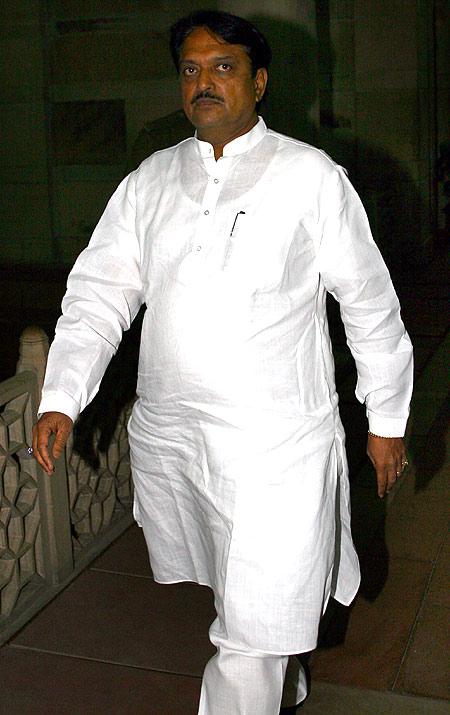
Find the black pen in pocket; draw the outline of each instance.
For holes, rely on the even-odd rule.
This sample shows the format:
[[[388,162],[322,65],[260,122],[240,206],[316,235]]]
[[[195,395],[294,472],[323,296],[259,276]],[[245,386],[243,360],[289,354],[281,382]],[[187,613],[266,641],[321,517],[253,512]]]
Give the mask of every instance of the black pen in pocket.
[[[244,211],[239,211],[236,215],[234,220],[230,234],[230,237],[232,237],[234,232],[239,215],[245,215],[246,212]]]

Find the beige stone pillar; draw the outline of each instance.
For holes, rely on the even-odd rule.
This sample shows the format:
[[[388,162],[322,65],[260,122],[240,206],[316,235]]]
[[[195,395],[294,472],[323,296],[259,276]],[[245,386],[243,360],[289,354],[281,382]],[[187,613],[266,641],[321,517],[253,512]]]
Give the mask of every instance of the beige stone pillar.
[[[38,383],[39,399],[40,398],[45,372],[49,347],[49,340],[44,330],[36,326],[28,326],[22,333],[20,339],[20,350],[16,373],[19,373],[30,370],[36,374]]]

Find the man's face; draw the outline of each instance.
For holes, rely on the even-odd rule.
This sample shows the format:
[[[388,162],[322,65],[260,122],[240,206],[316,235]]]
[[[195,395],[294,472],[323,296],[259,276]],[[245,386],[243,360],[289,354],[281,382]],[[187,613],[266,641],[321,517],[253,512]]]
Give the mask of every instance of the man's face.
[[[206,28],[196,28],[188,35],[181,48],[179,65],[183,107],[188,118],[197,129],[199,138],[214,143],[226,143],[246,132],[256,123],[255,103],[262,98],[267,80],[267,73],[265,69],[259,69],[253,78],[250,58],[243,46],[228,43],[213,34]]]

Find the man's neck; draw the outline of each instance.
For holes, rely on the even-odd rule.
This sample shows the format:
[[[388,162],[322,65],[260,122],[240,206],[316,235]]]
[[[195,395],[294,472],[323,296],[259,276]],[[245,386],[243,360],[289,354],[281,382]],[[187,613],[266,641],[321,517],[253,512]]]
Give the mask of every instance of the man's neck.
[[[223,151],[225,146],[234,140],[250,131],[258,122],[258,116],[255,114],[251,121],[246,125],[224,139],[222,132],[218,129],[215,133],[213,129],[204,131],[198,130],[197,135],[198,139],[209,143],[213,146],[215,159],[216,161],[223,156]]]

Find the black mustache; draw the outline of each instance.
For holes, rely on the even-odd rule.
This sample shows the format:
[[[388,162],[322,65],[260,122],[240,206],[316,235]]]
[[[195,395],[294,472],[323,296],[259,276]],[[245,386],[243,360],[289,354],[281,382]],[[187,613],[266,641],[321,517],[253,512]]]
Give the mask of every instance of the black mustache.
[[[223,98],[213,94],[213,93],[206,90],[205,91],[199,92],[191,101],[192,104],[196,102],[197,100],[202,99],[210,99],[223,103]]]

